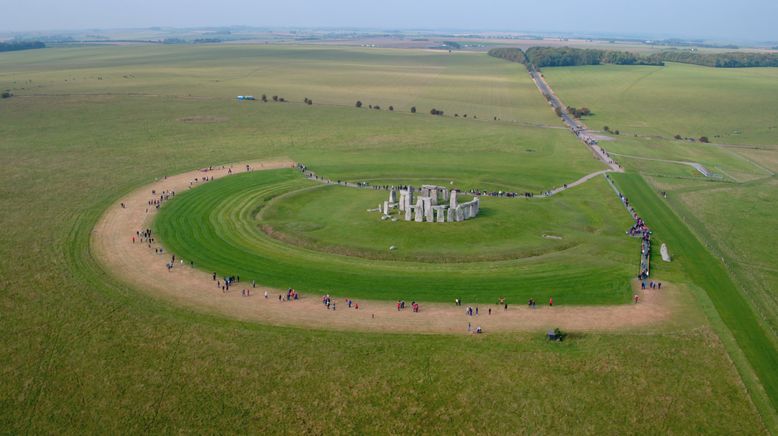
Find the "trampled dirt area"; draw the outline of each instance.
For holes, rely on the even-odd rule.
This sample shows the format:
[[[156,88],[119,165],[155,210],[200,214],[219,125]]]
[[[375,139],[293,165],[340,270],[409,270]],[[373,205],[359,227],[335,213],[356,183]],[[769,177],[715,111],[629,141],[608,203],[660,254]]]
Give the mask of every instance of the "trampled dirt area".
[[[266,324],[342,330],[467,334],[468,322],[474,330],[479,325],[486,334],[493,332],[544,330],[558,327],[563,330],[582,331],[608,331],[646,326],[659,323],[671,317],[674,295],[678,291],[666,282],[661,290],[635,291],[641,295],[639,304],[611,306],[549,306],[543,300],[535,310],[523,304],[511,304],[507,310],[494,304],[479,305],[479,316],[465,315],[467,303],[459,308],[452,303],[420,303],[420,312],[415,313],[409,308],[399,312],[394,301],[355,300],[360,309],[348,308],[343,298],[336,299],[336,310],[329,310],[321,303],[321,296],[303,293],[298,301],[279,301],[278,296],[286,291],[259,286],[253,289],[249,283],[236,283],[227,294],[216,287],[211,274],[178,262],[169,272],[166,266],[171,254],[157,255],[154,249],[160,245],[132,242],[137,231],[150,227],[157,210],[147,202],[165,190],[181,192],[202,183],[192,181],[205,177],[217,179],[228,175],[230,167],[220,167],[207,171],[197,170],[161,179],[134,191],[113,204],[100,219],[93,232],[91,244],[96,256],[106,269],[122,280],[143,291],[191,308]],[[293,161],[238,162],[230,166],[234,172],[244,172],[248,164],[252,171],[293,167]],[[251,296],[242,296],[242,289],[250,289]],[[266,290],[269,298],[263,297]]]

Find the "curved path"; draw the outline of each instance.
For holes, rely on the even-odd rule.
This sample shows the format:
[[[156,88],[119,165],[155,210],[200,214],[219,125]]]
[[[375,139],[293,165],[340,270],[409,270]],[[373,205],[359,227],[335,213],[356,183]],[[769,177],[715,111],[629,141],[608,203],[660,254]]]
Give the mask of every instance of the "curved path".
[[[337,311],[328,310],[321,304],[319,296],[303,294],[303,298],[293,302],[278,301],[279,290],[260,287],[254,288],[250,297],[243,297],[240,291],[249,284],[236,283],[228,294],[217,289],[209,273],[179,263],[169,272],[165,265],[170,255],[159,256],[153,251],[157,246],[131,241],[136,231],[150,227],[156,212],[156,208],[148,206],[148,201],[166,190],[181,192],[202,182],[193,182],[205,176],[217,179],[228,175],[231,167],[235,172],[246,171],[246,164],[253,170],[295,167],[292,161],[241,162],[209,171],[197,170],[158,180],[123,197],[108,209],[98,222],[92,234],[91,246],[97,258],[106,269],[133,286],[151,294],[161,296],[180,305],[246,320],[260,321],[268,324],[346,330],[439,333],[467,333],[467,325],[481,326],[485,332],[543,330],[558,327],[564,330],[587,331],[615,330],[656,324],[670,317],[676,291],[672,285],[664,285],[662,291],[643,291],[639,304],[611,306],[540,307],[531,311],[524,305],[513,305],[506,311],[496,305],[480,305],[480,316],[466,317],[463,307],[440,303],[421,303],[421,313],[412,313],[409,308],[399,313],[391,301],[357,301],[359,309],[347,309],[342,298],[337,298]],[[263,296],[265,290],[271,295],[267,300]],[[488,308],[492,308],[492,315],[487,315]]]

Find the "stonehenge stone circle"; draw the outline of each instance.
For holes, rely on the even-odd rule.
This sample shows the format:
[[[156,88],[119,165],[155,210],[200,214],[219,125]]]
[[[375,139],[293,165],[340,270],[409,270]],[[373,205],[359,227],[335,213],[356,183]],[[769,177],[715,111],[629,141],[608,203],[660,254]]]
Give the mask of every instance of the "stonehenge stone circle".
[[[414,187],[408,187],[399,189],[391,188],[389,192],[388,200],[379,205],[378,209],[382,214],[382,219],[391,218],[394,208],[403,213],[405,221],[428,222],[459,222],[476,217],[480,210],[480,197],[475,197],[470,201],[462,203],[458,201],[458,191],[435,185],[424,185],[417,191],[418,195],[414,197]],[[391,220],[396,222],[396,217]]]

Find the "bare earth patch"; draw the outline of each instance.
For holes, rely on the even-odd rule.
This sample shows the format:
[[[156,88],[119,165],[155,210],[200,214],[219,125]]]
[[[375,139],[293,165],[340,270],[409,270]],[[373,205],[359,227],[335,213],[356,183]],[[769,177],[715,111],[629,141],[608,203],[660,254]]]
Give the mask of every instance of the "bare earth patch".
[[[178,118],[177,121],[188,123],[198,124],[219,123],[228,121],[229,119],[228,117],[224,117],[212,116],[202,115],[204,116],[190,116]]]
[[[209,311],[243,320],[258,321],[266,324],[345,330],[433,333],[466,333],[468,322],[474,328],[480,325],[485,333],[513,331],[544,330],[558,327],[564,330],[585,331],[609,331],[654,325],[670,318],[677,289],[666,282],[661,290],[638,291],[637,282],[633,283],[634,292],[640,295],[640,303],[612,306],[559,306],[530,309],[520,302],[512,302],[507,311],[496,305],[480,305],[480,316],[468,316],[464,313],[466,306],[456,307],[453,303],[421,303],[421,312],[413,313],[409,308],[399,312],[392,301],[359,300],[359,309],[348,309],[343,298],[336,299],[337,311],[327,310],[317,295],[303,294],[300,300],[292,302],[279,302],[280,290],[258,286],[252,289],[249,297],[241,296],[241,290],[251,288],[248,283],[237,283],[227,294],[217,288],[209,273],[179,263],[169,272],[165,265],[171,254],[156,255],[153,249],[158,246],[131,242],[136,231],[150,227],[157,210],[146,205],[154,196],[151,191],[173,190],[179,192],[185,191],[193,180],[207,175],[216,179],[228,175],[228,166],[206,172],[197,170],[155,181],[121,198],[105,212],[93,230],[91,245],[96,257],[105,268],[122,280],[141,290],[193,309]],[[295,165],[292,161],[239,162],[231,166],[236,172],[245,171],[247,163],[254,170],[289,168]],[[294,287],[294,278],[290,277],[290,286]],[[267,290],[270,298],[262,296]]]

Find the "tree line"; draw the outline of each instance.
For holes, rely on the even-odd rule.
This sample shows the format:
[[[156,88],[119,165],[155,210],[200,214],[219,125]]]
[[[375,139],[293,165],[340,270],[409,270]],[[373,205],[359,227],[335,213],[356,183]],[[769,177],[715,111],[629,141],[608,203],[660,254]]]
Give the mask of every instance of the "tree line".
[[[590,65],[608,64],[621,65],[663,65],[662,60],[643,57],[631,52],[594,49],[581,49],[566,47],[532,47],[526,50],[526,56],[529,62],[537,67],[554,66],[567,66]]]
[[[721,68],[774,67],[778,67],[778,54],[772,53],[736,52],[712,53],[704,53],[680,50],[664,51],[648,57],[660,57],[664,61],[684,63]]]
[[[8,42],[0,42],[0,52],[15,51],[45,48],[46,46],[44,42],[38,41],[12,41]]]
[[[493,48],[488,51],[488,55],[499,58],[518,63],[527,64],[527,59],[524,53],[521,49],[517,48]]]
[[[662,66],[666,62],[675,62],[722,68],[763,67],[778,67],[778,54],[774,53],[729,52],[717,53],[703,53],[685,50],[668,50],[643,56],[639,54],[630,52],[594,49],[584,49],[565,47],[532,47],[524,51],[518,48],[498,48],[492,49],[487,53],[491,56],[540,68],[544,67],[610,64],[619,65],[651,65]]]

